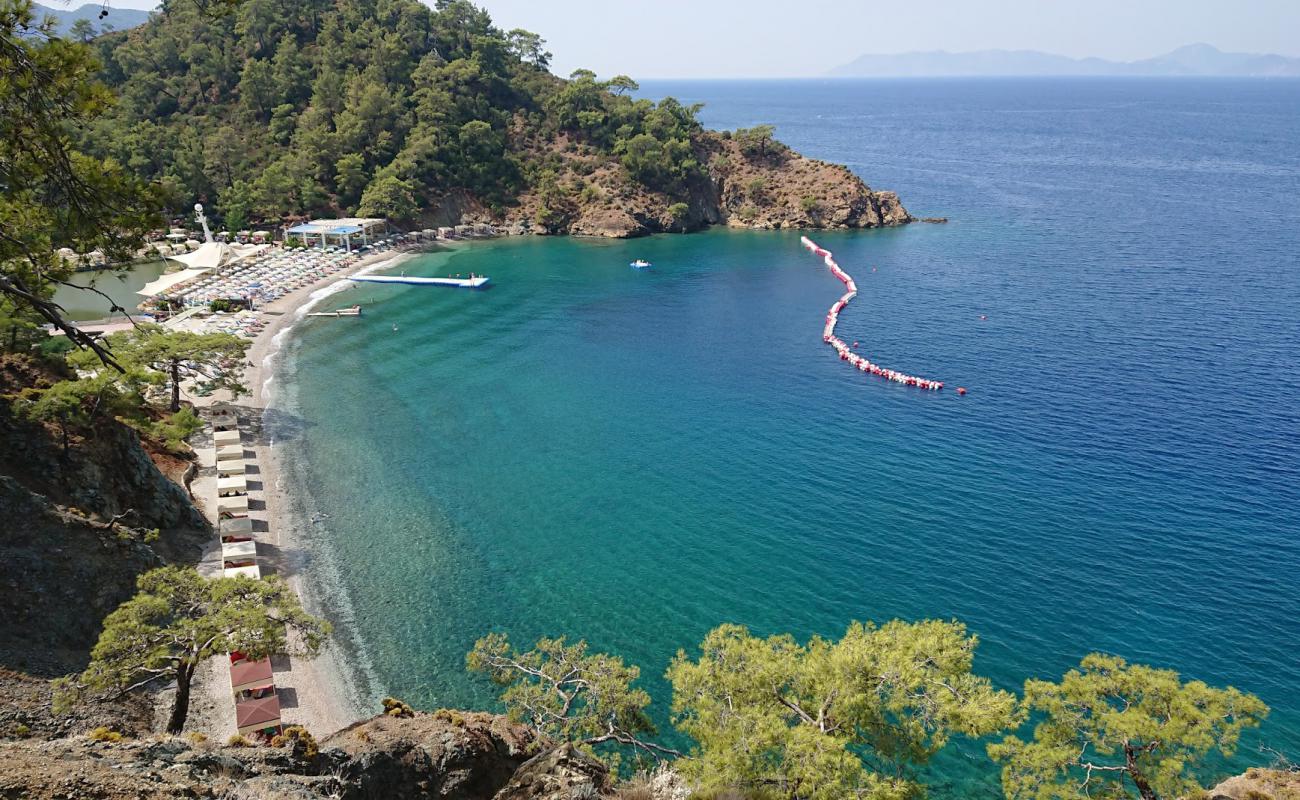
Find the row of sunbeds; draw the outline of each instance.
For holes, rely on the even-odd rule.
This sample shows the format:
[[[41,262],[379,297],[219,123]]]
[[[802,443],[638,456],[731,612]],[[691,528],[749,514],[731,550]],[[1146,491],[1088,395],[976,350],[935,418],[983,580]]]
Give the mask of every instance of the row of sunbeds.
[[[243,576],[255,579],[262,578],[250,515],[247,478],[249,463],[246,459],[238,417],[229,409],[218,409],[210,418],[216,452],[218,532],[220,539],[223,577]],[[237,651],[229,654],[231,691],[235,707],[237,732],[241,735],[257,738],[270,738],[282,732],[281,709],[270,658],[252,659]]]

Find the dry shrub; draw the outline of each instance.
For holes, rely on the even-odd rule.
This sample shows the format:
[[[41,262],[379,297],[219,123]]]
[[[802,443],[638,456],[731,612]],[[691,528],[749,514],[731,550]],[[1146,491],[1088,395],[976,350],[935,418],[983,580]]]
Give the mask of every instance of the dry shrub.
[[[313,736],[304,727],[295,725],[285,728],[282,733],[272,737],[271,746],[276,747],[282,747],[287,744],[291,746],[295,756],[308,760],[314,759],[319,753],[319,747]]]
[[[385,715],[397,718],[412,718],[414,715],[414,709],[406,703],[396,698],[390,697],[385,697],[382,701]]]
[[[120,742],[124,735],[105,726],[101,726],[92,730],[88,735],[91,740],[110,743]]]

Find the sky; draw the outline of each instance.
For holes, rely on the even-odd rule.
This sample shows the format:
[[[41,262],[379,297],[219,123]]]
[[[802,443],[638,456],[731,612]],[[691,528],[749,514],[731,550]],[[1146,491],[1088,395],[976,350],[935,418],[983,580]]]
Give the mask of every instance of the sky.
[[[554,72],[563,76],[582,66],[606,77],[622,73],[638,78],[806,77],[820,75],[865,53],[894,53],[922,50],[1030,49],[1075,57],[1095,56],[1115,60],[1131,60],[1158,55],[1188,43],[1206,42],[1226,51],[1276,53],[1300,58],[1300,0],[924,0],[920,2],[868,2],[861,0],[654,0],[650,2],[574,0],[477,0],[503,29],[521,27],[541,34],[548,42]],[[113,6],[145,8],[155,5],[153,0],[109,0]]]

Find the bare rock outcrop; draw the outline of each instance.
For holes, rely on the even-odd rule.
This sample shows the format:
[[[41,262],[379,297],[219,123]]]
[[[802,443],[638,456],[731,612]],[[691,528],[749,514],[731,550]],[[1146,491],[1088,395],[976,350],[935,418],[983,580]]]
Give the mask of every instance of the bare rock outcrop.
[[[570,800],[574,798],[603,796],[611,789],[608,770],[604,764],[576,748],[572,743],[566,743],[539,754],[519,767],[506,786],[497,793],[494,800]]]
[[[529,729],[504,717],[478,712],[443,711],[406,718],[379,716],[336,733],[322,742],[322,752],[330,752],[333,763],[330,770],[347,784],[346,797],[364,799],[438,798],[442,800],[473,800],[492,797],[535,751],[537,744]]]
[[[157,737],[139,740],[99,741],[83,736],[44,742],[0,739],[0,796],[50,800],[72,797],[112,800],[195,797],[249,800],[338,798],[342,800],[396,800],[426,798],[433,800],[570,800],[576,796],[595,797],[609,790],[609,775],[604,765],[567,744],[536,755],[538,744],[529,729],[500,716],[483,713],[443,711],[406,718],[380,716],[345,729],[320,742],[317,754],[289,747],[219,747],[198,737]]]
[[[1229,778],[1208,791],[1207,797],[1213,800],[1300,800],[1300,771],[1252,768],[1243,774]]]

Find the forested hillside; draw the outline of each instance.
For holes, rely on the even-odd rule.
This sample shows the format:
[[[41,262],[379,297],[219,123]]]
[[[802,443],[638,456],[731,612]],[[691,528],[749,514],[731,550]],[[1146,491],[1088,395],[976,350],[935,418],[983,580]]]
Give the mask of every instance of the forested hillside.
[[[207,202],[231,230],[313,214],[356,213],[404,220],[470,217],[508,222],[543,232],[585,232],[625,235],[729,221],[722,181],[733,165],[728,153],[741,145],[702,130],[692,109],[670,98],[657,103],[630,97],[637,84],[623,75],[604,81],[583,70],[564,81],[550,74],[543,39],[524,30],[499,30],[484,11],[463,0],[440,0],[434,10],[412,0],[244,0],[217,17],[193,3],[169,3],[148,25],[97,39],[106,82],[121,95],[115,107],[87,132],[86,147],[162,184],[168,205],[180,211],[196,200]],[[780,198],[780,176],[766,191],[734,200],[748,212],[744,224],[883,224],[908,220],[896,199],[878,198],[848,172],[831,174],[771,143],[769,130],[756,134],[747,158],[761,168],[786,168],[796,158],[800,185],[815,197],[794,196],[775,216],[761,210]],[[822,194],[843,213],[818,216]]]
[[[332,209],[408,218],[452,188],[464,188],[491,206],[501,206],[523,188],[544,181],[544,166],[526,150],[527,140],[572,130],[603,152],[620,153],[636,136],[649,134],[670,156],[660,173],[643,177],[666,182],[695,168],[686,138],[698,127],[689,111],[670,101],[657,106],[608,92],[589,75],[567,84],[547,73],[547,55],[538,36],[522,31],[501,32],[484,12],[461,0],[439,2],[436,12],[412,0],[248,0],[221,18],[202,15],[194,4],[174,3],[149,26],[99,40],[106,80],[122,94],[117,107],[92,130],[92,146],[175,190],[177,207],[194,197],[213,202],[232,228],[249,221]],[[619,92],[630,85],[622,79],[614,84]]]

